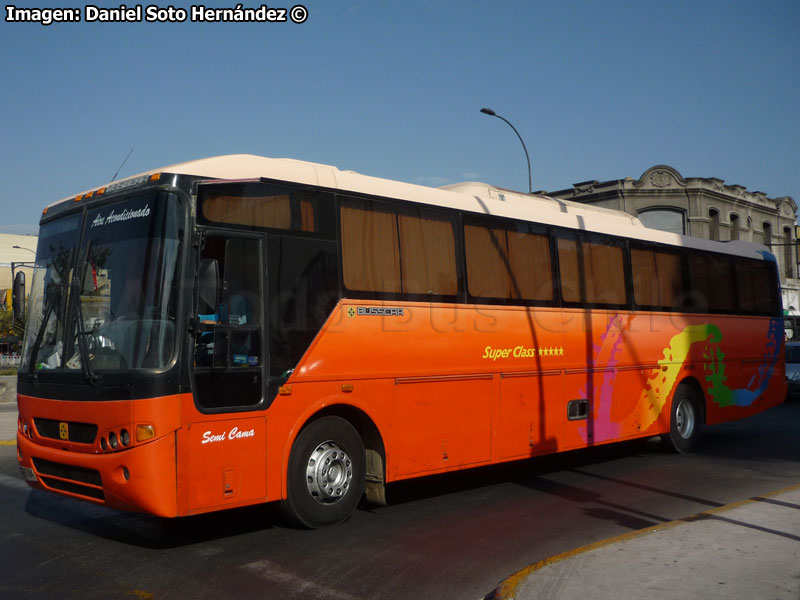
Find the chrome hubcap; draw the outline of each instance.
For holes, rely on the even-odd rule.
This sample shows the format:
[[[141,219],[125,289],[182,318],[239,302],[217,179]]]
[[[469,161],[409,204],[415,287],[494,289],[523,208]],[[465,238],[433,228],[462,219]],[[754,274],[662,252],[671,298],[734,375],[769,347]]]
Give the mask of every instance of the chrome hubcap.
[[[337,502],[346,495],[353,478],[352,462],[348,454],[332,441],[326,441],[316,447],[309,458],[306,471],[307,488],[312,497],[320,504],[331,504]]]
[[[678,433],[682,438],[686,439],[690,438],[693,433],[695,426],[695,412],[693,404],[688,399],[681,399],[676,410],[676,426]]]

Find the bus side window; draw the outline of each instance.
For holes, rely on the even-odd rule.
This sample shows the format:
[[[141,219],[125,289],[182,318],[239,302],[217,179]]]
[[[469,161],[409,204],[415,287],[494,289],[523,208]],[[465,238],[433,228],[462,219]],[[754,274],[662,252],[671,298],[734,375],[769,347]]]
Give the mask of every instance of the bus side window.
[[[224,274],[220,312],[221,322],[231,325],[246,325],[258,324],[258,303],[260,283],[259,254],[257,250],[257,241],[246,239],[230,239],[226,241]]]
[[[197,402],[201,407],[209,408],[258,405],[262,397],[263,365],[261,323],[261,289],[262,285],[261,254],[261,241],[253,238],[235,237],[226,238],[208,235],[201,254],[201,264],[216,264],[220,269],[217,290],[211,292],[200,285],[201,296],[198,308],[198,329],[195,340],[194,363]],[[209,276],[204,279],[211,282],[214,278]],[[198,279],[203,279],[202,270]]]
[[[593,305],[624,305],[627,301],[626,296],[624,259],[623,246],[610,240],[594,239],[582,239],[570,234],[565,234],[558,238],[558,248],[562,297],[563,301]]]

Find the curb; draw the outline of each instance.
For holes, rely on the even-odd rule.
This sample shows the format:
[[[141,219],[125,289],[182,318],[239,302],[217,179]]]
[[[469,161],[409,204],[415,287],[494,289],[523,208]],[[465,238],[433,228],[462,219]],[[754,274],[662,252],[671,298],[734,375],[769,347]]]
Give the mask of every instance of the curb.
[[[525,580],[543,567],[616,543],[639,538],[650,534],[708,518],[716,514],[725,512],[743,506],[759,502],[778,495],[800,489],[800,483],[758,496],[711,509],[689,516],[602,540],[543,559],[511,575],[500,583],[494,591],[487,596],[485,600],[514,600],[520,586]]]

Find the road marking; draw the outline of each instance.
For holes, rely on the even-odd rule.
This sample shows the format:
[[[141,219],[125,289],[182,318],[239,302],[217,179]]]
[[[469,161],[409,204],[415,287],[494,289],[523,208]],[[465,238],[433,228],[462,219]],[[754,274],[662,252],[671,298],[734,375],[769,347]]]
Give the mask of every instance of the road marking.
[[[654,533],[703,519],[715,514],[724,512],[750,504],[762,502],[771,497],[800,489],[800,484],[795,484],[769,493],[706,510],[690,516],[662,523],[602,540],[561,553],[541,560],[513,574],[501,582],[490,597],[493,600],[511,600],[516,597],[520,585],[530,576],[544,567],[618,542],[628,541]]]
[[[359,600],[359,598],[338,590],[306,580],[299,576],[268,560],[247,563],[243,568],[259,576],[268,581],[279,582],[293,587],[305,597],[312,597],[328,600]]]
[[[11,446],[16,445],[16,440],[0,440],[0,446]]]

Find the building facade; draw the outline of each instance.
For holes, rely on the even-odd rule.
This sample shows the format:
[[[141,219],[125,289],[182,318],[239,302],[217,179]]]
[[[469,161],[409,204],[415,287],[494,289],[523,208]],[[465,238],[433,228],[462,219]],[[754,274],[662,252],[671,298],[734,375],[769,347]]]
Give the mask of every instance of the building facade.
[[[751,192],[738,185],[729,185],[717,178],[685,178],[673,167],[659,164],[646,170],[639,179],[630,178],[602,182],[588,181],[574,184],[571,188],[547,193],[552,197],[597,205],[623,211],[636,216],[648,227],[717,241],[744,240],[766,245],[776,257],[779,265],[784,310],[792,314],[800,314],[800,280],[798,276],[797,238],[795,229],[797,204],[791,197],[768,198],[765,193],[758,191]]]
[[[32,267],[39,237],[32,235],[0,234],[0,316],[9,317],[5,313],[11,309],[13,275],[12,274],[12,263],[16,269],[26,273],[26,295],[29,291],[32,280]],[[0,368],[17,363],[9,361],[13,358],[8,355],[19,351],[20,342],[19,330],[11,331],[8,326],[1,326],[0,331]],[[10,325],[10,321],[6,318],[2,318],[0,325]],[[14,362],[19,357],[13,357]]]
[[[30,286],[32,272],[32,268],[38,241],[38,236],[32,235],[6,234],[0,234],[0,310],[6,309],[10,304],[12,281],[12,262],[16,265],[17,269],[26,273],[27,285]]]

